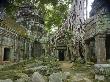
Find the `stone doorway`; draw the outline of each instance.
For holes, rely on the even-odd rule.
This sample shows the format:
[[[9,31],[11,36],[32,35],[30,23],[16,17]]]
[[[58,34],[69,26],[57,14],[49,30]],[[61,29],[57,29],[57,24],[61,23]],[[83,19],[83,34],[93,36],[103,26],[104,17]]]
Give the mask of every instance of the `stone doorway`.
[[[44,54],[43,53],[42,49],[43,51],[43,47],[41,43],[37,41],[34,41],[32,48],[32,55],[33,59],[35,57],[40,57],[42,55],[40,54]]]
[[[64,61],[65,57],[64,56],[64,50],[58,50],[59,60],[60,61]]]
[[[93,38],[90,43],[90,61],[96,63],[97,61],[96,55],[95,52],[95,40]]]
[[[106,35],[106,59],[109,60],[110,60],[110,35]]]
[[[4,48],[4,52],[3,61],[9,61],[10,49],[11,48]]]

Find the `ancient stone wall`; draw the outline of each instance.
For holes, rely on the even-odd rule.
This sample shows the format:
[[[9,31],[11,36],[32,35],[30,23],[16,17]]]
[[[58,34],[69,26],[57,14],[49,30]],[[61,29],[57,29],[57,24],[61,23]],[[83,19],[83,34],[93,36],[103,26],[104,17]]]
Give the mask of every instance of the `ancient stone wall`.
[[[12,19],[8,17],[5,17],[0,23],[0,62],[6,61],[10,61],[13,62],[23,60],[25,57],[26,59],[26,55],[28,55],[28,52],[30,50],[26,49],[26,48],[30,47],[28,45],[29,40],[28,40],[29,38],[27,36],[27,30],[23,27],[18,25],[15,21],[15,20]],[[27,57],[28,58],[28,56]]]
[[[26,44],[24,43],[27,43],[25,38],[21,37],[23,38],[18,38],[21,36],[12,34],[11,35],[9,31],[8,34],[4,28],[4,32],[1,32],[0,37],[1,35],[0,40],[0,50],[1,48],[0,53],[1,51],[0,56],[0,61],[5,61],[4,58],[5,55],[8,55],[9,56],[6,61],[12,61],[13,62],[18,61],[22,59],[24,59],[24,57],[22,56],[27,55],[28,55],[27,51],[29,50],[24,49],[27,47],[23,46]],[[8,54],[4,54],[8,52],[4,50],[6,49],[4,48],[8,48],[9,49],[9,53]],[[3,28],[1,27],[0,27],[1,30]],[[27,48],[29,47],[28,45]]]
[[[32,42],[28,45],[30,46],[29,49],[30,57],[32,54],[33,57],[37,56],[35,57],[39,56],[37,57],[41,56],[42,52],[42,42],[41,44],[40,39],[42,39],[44,32],[44,22],[42,14],[38,9],[39,8],[35,8],[37,7],[35,6],[31,3],[30,3],[25,2],[21,4],[21,7],[20,5],[18,11],[17,9],[17,13],[16,16],[17,14],[16,18],[18,23],[22,25],[26,28],[27,28],[28,32],[28,35],[31,41]]]
[[[98,1],[100,0],[95,0],[92,6],[93,10],[92,8],[90,15],[91,15],[90,19],[87,19],[85,22],[84,28],[85,28],[84,40],[85,40],[86,47],[85,51],[86,50],[85,54],[86,56],[92,55],[94,54],[90,53],[90,49],[91,47],[88,48],[87,43],[89,43],[89,46],[92,41],[92,39],[96,40],[94,42],[95,46],[94,44],[95,55],[97,59],[97,63],[104,63],[106,62],[108,58],[106,57],[108,53],[109,55],[110,53],[107,51],[109,47],[106,46],[110,44],[106,44],[107,40],[110,40],[108,39],[107,38],[108,34],[109,36],[110,30],[109,32],[110,26],[109,28],[110,24],[110,13],[109,9],[110,11],[109,7],[110,5],[106,2],[108,1],[104,0],[106,1],[102,0]],[[87,58],[89,57],[85,57]]]

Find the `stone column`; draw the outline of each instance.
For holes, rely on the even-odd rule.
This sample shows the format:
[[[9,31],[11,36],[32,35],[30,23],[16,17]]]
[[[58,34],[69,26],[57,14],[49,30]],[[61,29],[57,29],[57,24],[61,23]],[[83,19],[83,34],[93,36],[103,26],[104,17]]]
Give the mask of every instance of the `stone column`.
[[[91,58],[94,54],[93,50],[94,48],[94,42],[92,41],[90,41],[90,56]]]
[[[95,37],[95,51],[97,58],[97,63],[100,63],[98,64],[102,63],[102,64],[106,62],[106,50],[105,43],[106,35],[100,35],[102,34],[98,35]]]
[[[2,59],[3,54],[2,49],[2,47],[0,47],[0,64],[3,60]]]
[[[4,51],[2,43],[3,45],[3,39],[4,41],[3,36],[3,34],[0,38],[1,42],[0,43],[0,63],[4,62],[3,61],[3,57]]]
[[[31,50],[32,46],[31,41],[29,44],[29,59],[31,59],[31,55],[32,49]]]

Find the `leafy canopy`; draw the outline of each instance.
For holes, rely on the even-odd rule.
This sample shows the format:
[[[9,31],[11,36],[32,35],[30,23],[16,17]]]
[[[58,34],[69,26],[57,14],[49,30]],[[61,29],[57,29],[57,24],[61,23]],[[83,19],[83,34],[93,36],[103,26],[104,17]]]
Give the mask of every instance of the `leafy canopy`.
[[[43,14],[44,15],[45,27],[46,31],[50,32],[52,29],[53,28],[57,27],[57,28],[61,27],[62,24],[66,18],[69,6],[71,4],[72,0],[8,0],[9,4],[10,5],[6,6],[7,13],[12,14],[13,14],[19,5],[23,2],[29,2],[30,4],[30,2],[34,4],[32,5],[35,5],[39,10],[40,8],[40,10]]]

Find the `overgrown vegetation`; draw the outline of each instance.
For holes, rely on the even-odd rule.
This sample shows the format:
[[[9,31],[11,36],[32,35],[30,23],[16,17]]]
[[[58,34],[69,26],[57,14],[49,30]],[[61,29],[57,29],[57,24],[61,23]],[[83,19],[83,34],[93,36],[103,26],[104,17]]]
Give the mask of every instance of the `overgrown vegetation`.
[[[29,75],[27,76],[31,77],[34,72],[38,72],[44,76],[44,77],[48,78],[51,74],[56,73],[58,73],[63,72],[63,71],[60,65],[63,63],[59,62],[57,58],[52,56],[42,56],[42,57],[29,60],[25,60],[21,62],[16,63],[11,65],[7,65],[3,67],[5,68],[0,69],[0,79],[9,79],[16,80],[21,78],[25,78],[23,76]],[[76,74],[77,73],[83,73],[89,76],[88,77],[88,78],[93,79],[94,77],[92,76],[94,76],[92,72],[92,69],[91,64],[87,64],[73,63],[73,65],[70,70],[70,72],[72,75],[72,76]]]
[[[6,65],[4,68],[0,69],[0,79],[9,79],[9,78],[14,80],[18,80],[16,79],[22,78],[22,75],[26,75],[25,74],[29,76],[30,76],[35,72],[37,71],[41,74],[45,76],[48,76],[54,72],[57,72],[62,70],[59,68],[59,64],[57,60],[55,58],[51,57],[42,57],[40,58],[33,59],[29,60],[26,60],[22,62],[17,63],[10,65]]]
[[[36,6],[36,9],[41,12],[38,13],[42,14],[45,22],[45,30],[48,32],[52,31],[53,28],[57,28],[61,27],[62,24],[66,18],[66,15],[67,17],[69,7],[72,1],[73,0],[1,0],[0,4],[5,4],[2,6],[5,6],[8,16],[9,15],[13,18],[14,18],[16,11],[22,3],[32,3],[32,5]]]

